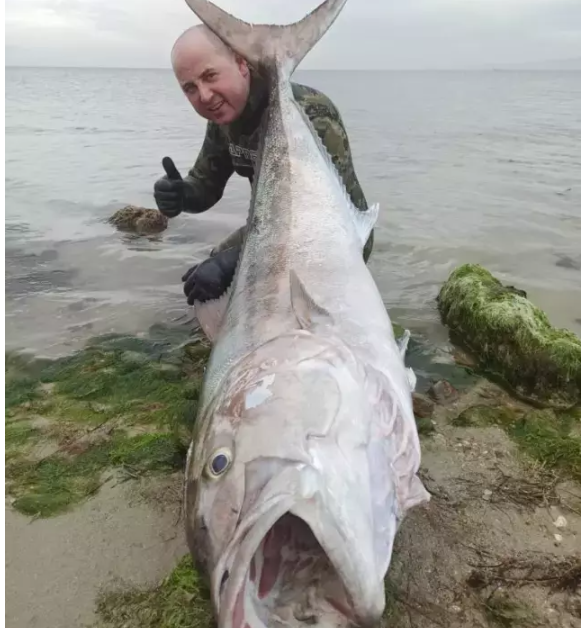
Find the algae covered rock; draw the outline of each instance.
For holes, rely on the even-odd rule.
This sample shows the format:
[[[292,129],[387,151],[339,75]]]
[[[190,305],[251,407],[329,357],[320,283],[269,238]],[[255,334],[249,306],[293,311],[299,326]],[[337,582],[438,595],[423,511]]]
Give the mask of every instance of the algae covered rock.
[[[157,210],[129,205],[117,211],[109,218],[108,222],[120,230],[134,232],[140,234],[151,234],[158,233],[165,230],[168,225],[168,218]]]
[[[505,286],[480,265],[466,264],[455,269],[442,287],[437,298],[438,307],[443,323],[448,326],[452,333],[475,357],[480,367],[505,381],[522,397],[556,407],[568,407],[580,403],[581,381],[580,339],[571,331],[553,328],[546,315],[525,297],[524,292]]]

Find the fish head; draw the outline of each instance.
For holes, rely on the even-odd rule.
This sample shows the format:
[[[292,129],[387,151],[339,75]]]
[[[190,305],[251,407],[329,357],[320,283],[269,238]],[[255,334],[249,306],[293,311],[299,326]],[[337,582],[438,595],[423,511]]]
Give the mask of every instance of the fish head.
[[[303,626],[307,623],[323,626],[372,626],[381,618],[385,603],[384,581],[399,520],[396,476],[391,469],[395,446],[376,421],[379,414],[392,412],[391,408],[379,410],[387,401],[367,379],[366,371],[345,344],[331,336],[320,338],[303,329],[269,341],[235,365],[202,420],[203,427],[187,470],[187,524],[191,550],[195,558],[204,557],[220,628],[270,628],[274,626]]]

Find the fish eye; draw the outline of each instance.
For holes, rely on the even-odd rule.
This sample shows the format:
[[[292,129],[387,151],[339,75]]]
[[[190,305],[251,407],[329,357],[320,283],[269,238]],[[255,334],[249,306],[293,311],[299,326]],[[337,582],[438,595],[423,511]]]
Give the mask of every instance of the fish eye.
[[[231,465],[232,459],[231,451],[226,448],[220,448],[212,453],[206,465],[206,473],[209,478],[216,479],[225,473]]]

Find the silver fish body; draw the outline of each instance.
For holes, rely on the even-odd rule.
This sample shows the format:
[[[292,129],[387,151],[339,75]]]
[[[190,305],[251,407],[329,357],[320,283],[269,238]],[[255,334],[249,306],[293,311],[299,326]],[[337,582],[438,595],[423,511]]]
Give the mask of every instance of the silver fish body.
[[[185,501],[187,536],[194,559],[210,575],[212,596],[220,628],[269,628],[277,626],[374,626],[386,606],[383,581],[390,564],[394,537],[407,510],[429,497],[417,476],[421,453],[412,408],[410,378],[380,294],[361,253],[378,214],[377,205],[361,213],[351,203],[327,153],[300,106],[294,100],[289,81],[293,69],[329,27],[343,7],[345,0],[327,0],[300,22],[289,26],[251,26],[236,19],[205,0],[186,0],[189,6],[211,30],[269,78],[270,91],[254,183],[249,229],[231,291],[216,303],[195,304],[198,318],[213,343],[202,392],[196,430],[187,464]]]

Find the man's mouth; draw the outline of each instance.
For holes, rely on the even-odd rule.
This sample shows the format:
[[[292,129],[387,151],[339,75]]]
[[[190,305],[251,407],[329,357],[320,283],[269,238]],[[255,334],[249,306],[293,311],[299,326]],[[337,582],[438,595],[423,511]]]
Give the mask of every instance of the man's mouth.
[[[225,101],[223,100],[222,100],[210,107],[208,107],[208,111],[215,113],[219,111],[219,110],[223,105]]]
[[[264,526],[259,521],[245,535],[229,567],[216,574],[220,581],[219,599],[220,611],[219,628],[271,628],[278,625],[293,628],[318,625],[324,628],[335,627],[342,628],[354,625],[356,617],[353,602],[337,570],[307,523],[301,518],[287,511],[271,525]]]

